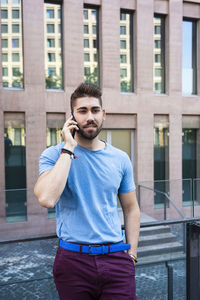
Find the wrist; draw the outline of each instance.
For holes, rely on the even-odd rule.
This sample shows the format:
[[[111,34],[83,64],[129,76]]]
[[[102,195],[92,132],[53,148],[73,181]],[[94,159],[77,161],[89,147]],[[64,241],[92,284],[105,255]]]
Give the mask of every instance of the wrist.
[[[63,148],[72,152],[74,151],[75,146],[71,145],[72,144],[65,143],[65,146],[64,144]]]

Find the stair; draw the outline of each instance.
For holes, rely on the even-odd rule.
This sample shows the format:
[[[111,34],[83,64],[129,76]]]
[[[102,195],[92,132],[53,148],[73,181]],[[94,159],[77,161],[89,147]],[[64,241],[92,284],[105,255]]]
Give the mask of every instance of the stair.
[[[138,248],[138,265],[141,265],[151,263],[155,263],[162,262],[168,260],[174,260],[181,259],[185,258],[185,256],[183,244],[178,241],[176,235],[173,234],[169,226],[157,226],[153,227],[149,227],[141,228],[139,241]],[[147,222],[156,221],[156,220],[142,213],[141,222]]]

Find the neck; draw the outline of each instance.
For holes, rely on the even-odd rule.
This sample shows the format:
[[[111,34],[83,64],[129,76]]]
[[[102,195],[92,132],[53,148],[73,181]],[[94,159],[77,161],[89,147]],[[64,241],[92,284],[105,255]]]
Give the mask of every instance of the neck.
[[[96,151],[105,148],[105,144],[104,142],[99,140],[98,136],[95,138],[91,140],[86,139],[82,137],[77,134],[75,135],[75,139],[79,145],[85,148],[89,148],[88,149]]]

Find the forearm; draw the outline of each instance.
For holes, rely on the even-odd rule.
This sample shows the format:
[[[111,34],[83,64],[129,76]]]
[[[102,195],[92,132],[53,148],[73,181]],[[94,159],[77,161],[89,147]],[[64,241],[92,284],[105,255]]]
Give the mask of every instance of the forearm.
[[[50,208],[55,206],[63,191],[66,184],[71,164],[71,160],[70,155],[66,154],[62,154],[59,158],[55,165],[50,171],[45,174],[45,173],[40,176],[36,184],[34,189],[34,193],[38,200],[39,201],[40,205],[45,207]]]
[[[128,252],[133,254],[133,255],[137,257],[137,252],[139,236],[140,228],[140,211],[138,206],[131,209],[124,214],[124,221],[126,238],[127,244],[128,242],[131,246],[130,250]]]

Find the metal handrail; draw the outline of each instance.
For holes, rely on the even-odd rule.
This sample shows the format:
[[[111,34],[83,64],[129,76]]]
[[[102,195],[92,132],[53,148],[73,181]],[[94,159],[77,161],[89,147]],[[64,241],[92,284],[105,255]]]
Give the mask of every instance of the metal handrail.
[[[183,214],[179,208],[175,205],[174,201],[170,199],[170,198],[166,192],[159,191],[159,190],[148,187],[141,185],[138,186],[140,190],[140,187],[147,189],[160,194],[164,195],[173,206],[179,214],[183,219],[185,218]],[[165,199],[164,214],[164,218],[166,221],[166,201]]]

